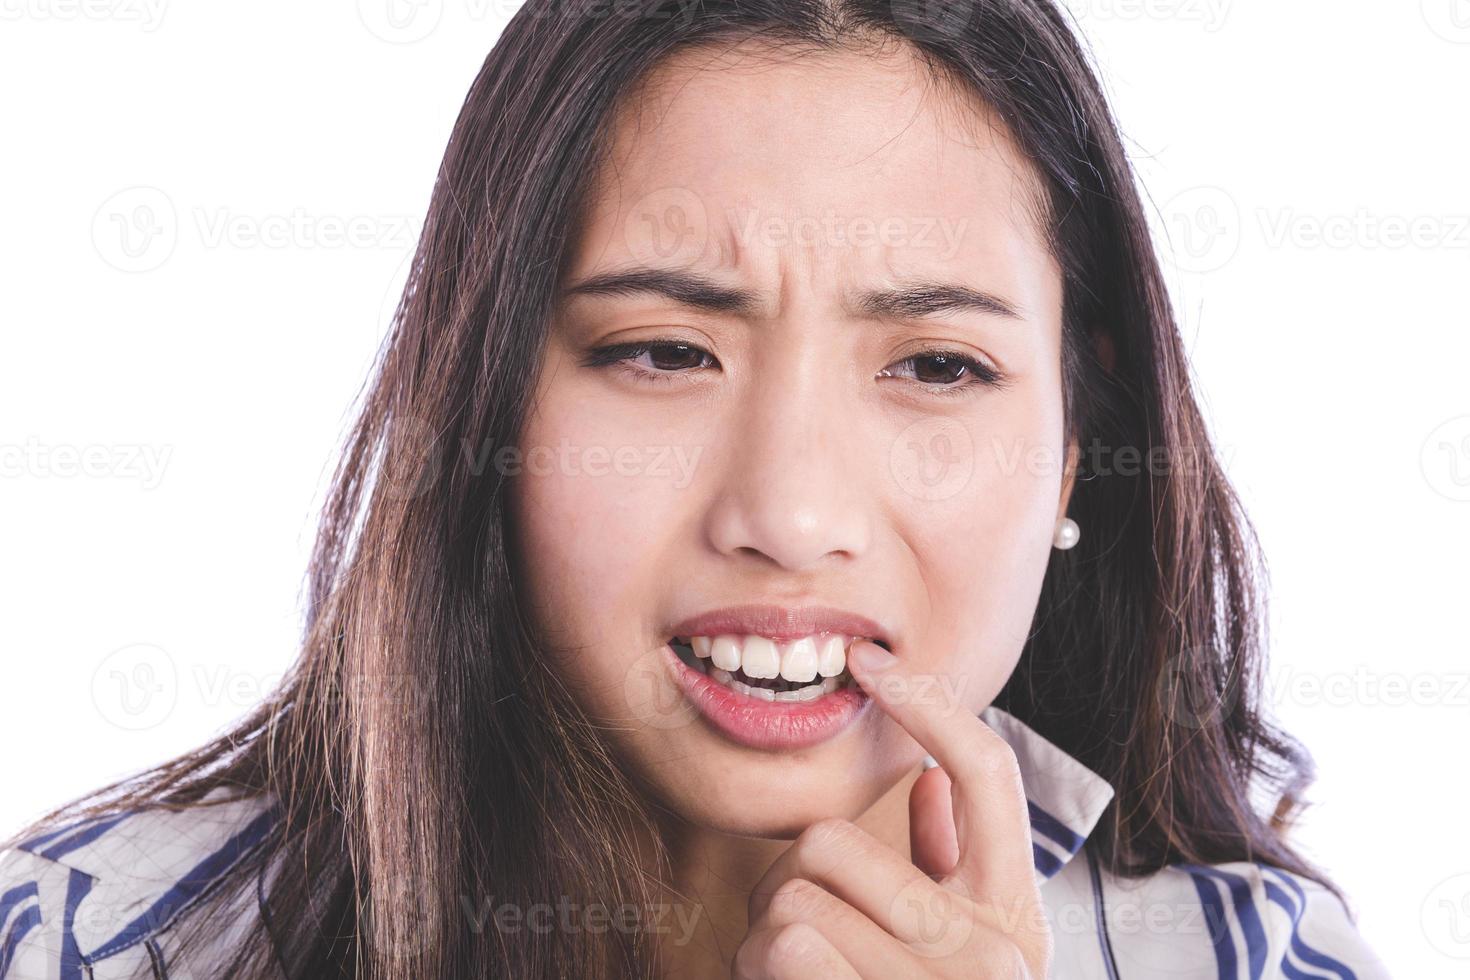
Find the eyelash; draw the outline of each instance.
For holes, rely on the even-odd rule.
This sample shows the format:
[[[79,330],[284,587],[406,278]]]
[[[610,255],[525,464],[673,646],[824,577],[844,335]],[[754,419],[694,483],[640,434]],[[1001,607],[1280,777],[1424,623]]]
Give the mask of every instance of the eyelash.
[[[695,345],[680,341],[654,340],[604,346],[590,351],[583,361],[583,366],[595,368],[620,366],[640,379],[656,384],[677,383],[675,378],[687,372],[683,370],[670,371],[652,370],[631,367],[630,361],[652,351],[675,349],[695,350],[708,357],[713,357]],[[940,348],[931,348],[912,354],[899,363],[929,358],[939,358],[960,363],[968,373],[968,380],[946,385],[920,384],[940,397],[951,397],[968,392],[977,386],[1004,388],[1009,380],[998,371],[961,352]]]

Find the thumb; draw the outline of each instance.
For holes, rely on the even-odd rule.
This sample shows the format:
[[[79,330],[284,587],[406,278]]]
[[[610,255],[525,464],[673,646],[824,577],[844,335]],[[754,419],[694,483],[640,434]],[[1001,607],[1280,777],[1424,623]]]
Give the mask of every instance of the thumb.
[[[912,863],[936,881],[954,870],[959,858],[959,848],[954,818],[950,778],[941,767],[936,766],[923,772],[911,787],[909,798],[909,820]]]

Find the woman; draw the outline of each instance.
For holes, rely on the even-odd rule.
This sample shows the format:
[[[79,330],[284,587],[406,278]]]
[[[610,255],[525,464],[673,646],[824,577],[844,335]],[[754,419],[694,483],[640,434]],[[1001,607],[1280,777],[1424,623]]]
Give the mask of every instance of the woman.
[[[485,63],[453,130],[394,332],[336,477],[315,550],[308,629],[296,666],[276,694],[225,738],[52,814],[17,837],[3,864],[4,976],[575,977],[1383,977],[1337,890],[1286,838],[1310,775],[1310,756],[1260,715],[1261,628],[1251,536],[1204,431],[1129,167],[1096,80],[1066,22],[1049,0],[950,5],[785,1],[523,6]]]

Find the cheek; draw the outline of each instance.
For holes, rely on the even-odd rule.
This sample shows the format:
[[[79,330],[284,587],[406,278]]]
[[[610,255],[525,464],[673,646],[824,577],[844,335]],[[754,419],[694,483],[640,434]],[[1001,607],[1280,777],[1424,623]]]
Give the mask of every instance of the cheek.
[[[948,441],[952,455],[964,472],[948,498],[911,505],[904,511],[905,535],[915,553],[930,605],[928,642],[935,651],[949,652],[949,669],[967,682],[966,701],[987,704],[1013,670],[1029,633],[1050,553],[1061,488],[1062,440],[1060,405],[1044,398],[1017,398],[1018,390],[994,401],[994,410],[978,414]]]
[[[584,691],[612,691],[645,649],[637,615],[643,612],[675,527],[677,488],[656,474],[654,448],[628,445],[626,425],[620,438],[599,413],[582,411],[574,399],[561,399],[550,393],[524,429],[512,490],[522,570],[536,614],[536,625],[554,657],[561,651],[583,651],[563,658],[563,677]]]

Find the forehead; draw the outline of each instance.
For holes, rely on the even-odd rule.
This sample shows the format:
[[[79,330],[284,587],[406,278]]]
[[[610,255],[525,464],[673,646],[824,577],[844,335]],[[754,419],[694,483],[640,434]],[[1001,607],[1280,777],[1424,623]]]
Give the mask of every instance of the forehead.
[[[581,269],[647,258],[649,225],[672,221],[695,233],[704,265],[737,267],[804,241],[830,254],[861,252],[863,261],[897,274],[986,269],[999,287],[1010,267],[1049,261],[1040,178],[997,115],[976,96],[938,78],[905,44],[877,53],[847,51],[800,53],[751,42],[732,48],[686,50],[668,59],[624,99],[613,118],[611,146],[589,197],[577,266]]]

